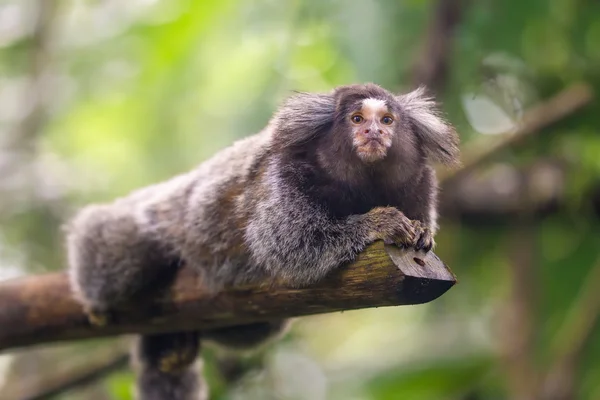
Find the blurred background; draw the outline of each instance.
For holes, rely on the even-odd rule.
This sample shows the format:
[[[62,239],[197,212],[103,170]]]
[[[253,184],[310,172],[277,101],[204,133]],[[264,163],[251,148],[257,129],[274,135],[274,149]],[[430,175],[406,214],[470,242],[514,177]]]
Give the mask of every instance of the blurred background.
[[[371,81],[400,92],[425,83],[438,98],[462,137],[464,171],[442,172],[441,227],[436,253],[456,272],[460,283],[431,304],[347,312],[300,319],[286,339],[259,352],[241,356],[205,348],[206,370],[214,399],[374,400],[600,399],[600,329],[596,328],[600,305],[600,110],[592,95],[600,88],[600,2],[593,0],[307,0],[303,1],[247,0],[194,1],[190,0],[0,0],[0,279],[65,268],[61,226],[84,203],[109,199],[188,170],[236,139],[260,131],[281,100],[293,90],[326,91],[340,84]],[[0,354],[0,400],[47,399],[55,387],[56,399],[131,400],[133,379],[124,356],[129,337],[39,347]],[[77,380],[83,372],[91,373],[85,385]]]

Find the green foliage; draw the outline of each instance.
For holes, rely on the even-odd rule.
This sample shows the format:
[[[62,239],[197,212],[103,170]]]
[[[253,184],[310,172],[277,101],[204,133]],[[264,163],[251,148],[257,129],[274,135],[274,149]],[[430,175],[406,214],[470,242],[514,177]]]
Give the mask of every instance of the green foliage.
[[[113,374],[106,379],[104,385],[113,400],[129,400],[133,398],[132,393],[133,388],[132,383],[134,379],[133,373],[130,371],[125,372],[121,372]]]
[[[489,372],[492,364],[490,359],[460,359],[458,360],[436,360],[428,365],[416,366],[403,370],[392,370],[377,376],[366,384],[367,390],[372,399],[385,400],[405,399],[423,400],[446,399],[458,399],[470,393],[474,382],[482,380]]]
[[[193,167],[225,146],[264,127],[280,100],[294,90],[327,90],[339,84],[371,80],[394,90],[407,87],[412,81],[413,67],[421,52],[437,0],[425,0],[288,0],[217,1],[161,0],[125,2],[109,1],[60,1],[50,33],[49,60],[40,67],[49,78],[41,128],[31,133],[33,150],[21,142],[7,153],[29,152],[37,162],[33,173],[0,175],[0,273],[16,265],[26,273],[65,266],[60,227],[74,209],[84,203],[112,199],[142,185],[156,182]],[[301,319],[291,340],[282,345],[311,360],[277,374],[275,357],[266,357],[265,370],[246,393],[244,380],[230,387],[218,368],[217,353],[208,352],[206,371],[216,399],[277,397],[280,388],[308,385],[303,379],[323,378],[333,399],[509,399],[506,367],[498,349],[507,338],[497,334],[511,293],[512,242],[522,214],[507,218],[485,215],[471,220],[459,214],[443,221],[436,251],[457,273],[460,284],[428,306],[372,310]],[[600,91],[600,2],[571,0],[469,1],[454,34],[445,84],[438,94],[449,119],[458,127],[465,148],[476,141],[484,142],[518,126],[527,110],[575,82],[585,81]],[[495,159],[516,170],[548,158],[561,165],[564,176],[563,198],[552,212],[534,218],[532,255],[534,312],[531,319],[535,344],[531,350],[537,372],[543,372],[555,357],[553,344],[589,273],[600,260],[598,212],[589,201],[600,181],[600,116],[597,102],[527,140],[522,146],[502,151]],[[29,34],[34,2],[0,0],[0,145],[23,132],[31,100],[23,96],[39,45]],[[600,336],[597,330],[577,367],[577,399],[590,400],[600,397]],[[114,399],[131,399],[132,373],[115,373],[99,385]],[[263,362],[249,357],[244,368],[252,369]],[[0,172],[10,157],[0,151]],[[16,163],[16,171],[29,171],[24,163]],[[83,390],[68,398],[88,398]],[[279,354],[276,345],[265,354]]]

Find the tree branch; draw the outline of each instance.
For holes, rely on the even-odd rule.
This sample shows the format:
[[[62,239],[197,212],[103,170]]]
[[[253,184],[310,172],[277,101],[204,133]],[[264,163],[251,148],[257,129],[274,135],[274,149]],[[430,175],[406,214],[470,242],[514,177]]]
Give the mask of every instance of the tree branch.
[[[463,12],[464,4],[464,0],[437,0],[432,13],[432,19],[429,25],[425,43],[421,54],[413,68],[412,79],[413,86],[425,85],[434,92],[439,93],[444,85],[447,74],[449,61],[452,50],[452,44],[455,30],[460,22]]]
[[[595,96],[592,87],[586,83],[575,83],[563,90],[550,99],[527,111],[522,120],[520,126],[513,131],[498,136],[496,142],[487,137],[482,148],[481,143],[477,143],[463,151],[463,168],[441,175],[441,179],[445,185],[454,182],[482,165],[494,157],[503,150],[522,142],[526,138],[535,134],[570,115],[592,101]]]
[[[384,246],[382,242],[376,242],[359,255],[356,261],[337,270],[318,284],[304,288],[290,288],[278,282],[251,286],[229,288],[211,295],[203,286],[200,277],[190,269],[182,268],[174,283],[162,297],[149,301],[149,307],[124,308],[115,312],[113,322],[103,327],[90,326],[80,305],[71,295],[66,274],[59,273],[27,277],[0,283],[0,350],[42,343],[134,333],[149,334],[193,330],[204,330],[226,326],[232,326],[267,320],[372,307],[417,304],[433,301],[456,283],[455,277],[447,267],[435,254],[401,250],[392,246]]]

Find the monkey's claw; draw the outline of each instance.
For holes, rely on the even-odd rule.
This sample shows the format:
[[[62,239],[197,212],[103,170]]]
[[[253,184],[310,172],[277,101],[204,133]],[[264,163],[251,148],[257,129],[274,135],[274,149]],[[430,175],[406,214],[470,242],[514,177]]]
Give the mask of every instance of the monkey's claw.
[[[417,239],[416,243],[414,247],[417,251],[422,250],[428,252],[431,250],[435,243],[430,229],[419,224]]]

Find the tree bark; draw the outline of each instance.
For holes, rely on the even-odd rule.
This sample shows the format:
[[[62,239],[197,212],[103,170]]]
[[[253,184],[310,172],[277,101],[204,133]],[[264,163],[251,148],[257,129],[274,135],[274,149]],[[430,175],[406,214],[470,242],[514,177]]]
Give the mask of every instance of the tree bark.
[[[34,276],[7,281],[0,284],[0,350],[43,343],[135,333],[147,334],[194,330],[203,330],[269,320],[363,308],[427,303],[439,297],[456,283],[456,278],[444,263],[432,252],[426,253],[401,250],[393,246],[388,246],[379,241],[370,246],[352,263],[340,268],[318,284],[303,288],[291,288],[276,282],[229,288],[217,293],[210,293],[203,285],[200,277],[191,269],[183,268],[168,292],[156,298],[148,298],[148,304],[126,307],[115,311],[109,324],[99,327],[90,325],[80,305],[71,294],[65,272]]]
[[[465,4],[465,0],[437,0],[434,6],[431,19],[422,52],[413,68],[412,81],[413,87],[424,85],[430,90],[438,94],[442,91],[446,81],[448,70],[448,66],[452,52],[455,31],[460,23]]]

